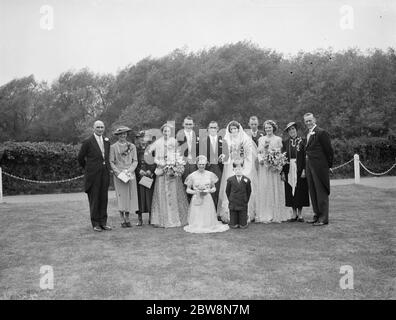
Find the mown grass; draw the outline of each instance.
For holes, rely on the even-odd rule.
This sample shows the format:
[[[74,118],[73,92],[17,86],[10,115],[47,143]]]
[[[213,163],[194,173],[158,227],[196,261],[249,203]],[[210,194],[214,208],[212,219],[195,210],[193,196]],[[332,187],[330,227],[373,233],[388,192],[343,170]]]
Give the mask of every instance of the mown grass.
[[[349,186],[337,186],[332,189],[330,223],[327,227],[314,227],[304,223],[262,224],[251,224],[247,230],[233,230],[217,234],[191,234],[184,232],[182,228],[164,229],[147,226],[122,229],[119,225],[119,219],[114,200],[109,203],[109,222],[115,229],[109,232],[94,233],[90,227],[87,201],[32,204],[2,204],[0,218],[0,299],[394,299],[396,286],[395,249],[396,226],[395,221],[395,189],[387,190],[353,185]],[[351,265],[354,271],[354,290],[342,290],[339,285],[340,269],[344,265]],[[54,290],[39,289],[41,265],[52,265],[54,272]],[[308,219],[312,212],[308,209],[304,214]]]

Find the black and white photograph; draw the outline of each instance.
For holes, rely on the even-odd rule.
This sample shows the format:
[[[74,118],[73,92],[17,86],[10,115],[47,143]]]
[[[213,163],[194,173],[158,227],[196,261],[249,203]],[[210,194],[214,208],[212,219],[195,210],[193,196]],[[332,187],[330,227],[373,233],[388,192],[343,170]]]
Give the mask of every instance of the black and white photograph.
[[[0,0],[0,300],[116,300],[141,301],[136,311],[150,318],[208,316],[251,318],[261,308],[253,302],[271,300],[396,300],[396,0]]]

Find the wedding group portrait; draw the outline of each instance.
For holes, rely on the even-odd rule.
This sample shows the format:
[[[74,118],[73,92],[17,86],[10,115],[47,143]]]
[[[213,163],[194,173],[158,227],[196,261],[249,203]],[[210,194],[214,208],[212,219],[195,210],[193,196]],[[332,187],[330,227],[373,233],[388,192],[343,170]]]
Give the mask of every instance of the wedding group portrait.
[[[221,311],[229,310],[227,301],[240,301],[239,316],[257,312],[256,300],[394,300],[396,296],[395,258],[396,226],[394,214],[396,185],[396,55],[395,46],[396,6],[392,1],[234,0],[195,1],[169,0],[4,1],[0,2],[0,242],[0,300],[154,300],[137,312],[151,309],[150,314],[162,315],[162,300],[201,302],[200,312],[213,313],[218,300]],[[173,305],[178,314],[188,313],[181,306]]]

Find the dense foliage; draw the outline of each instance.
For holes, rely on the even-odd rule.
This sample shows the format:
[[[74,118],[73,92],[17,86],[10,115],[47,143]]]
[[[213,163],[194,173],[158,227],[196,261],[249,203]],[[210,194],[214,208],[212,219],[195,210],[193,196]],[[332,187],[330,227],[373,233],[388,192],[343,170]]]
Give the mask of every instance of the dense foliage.
[[[316,115],[319,125],[330,132],[336,153],[335,166],[352,158],[354,152],[358,152],[367,166],[374,171],[385,171],[395,160],[396,104],[396,54],[392,47],[386,51],[374,49],[363,53],[356,49],[339,52],[324,50],[298,54],[288,58],[273,50],[261,48],[249,42],[241,42],[192,53],[177,50],[162,58],[146,58],[119,71],[116,76],[108,74],[100,75],[85,69],[76,72],[68,71],[62,74],[51,84],[36,81],[33,75],[11,81],[0,88],[0,142],[11,141],[1,144],[4,152],[1,165],[5,170],[31,179],[54,180],[73,177],[82,173],[76,161],[77,144],[90,133],[94,121],[99,118],[106,123],[108,137],[117,125],[128,125],[135,131],[151,128],[159,128],[166,120],[175,120],[179,130],[184,116],[191,115],[196,123],[196,128],[206,128],[210,120],[218,120],[221,129],[232,119],[240,121],[246,129],[250,115],[258,115],[261,125],[265,119],[272,119],[278,122],[280,128],[290,121],[302,122],[302,115],[306,112],[312,112]],[[21,187],[20,183],[4,177],[6,193],[79,190],[82,180],[63,185],[42,185]],[[335,176],[353,176],[353,164],[338,170]],[[15,143],[15,141],[47,141],[55,143]]]

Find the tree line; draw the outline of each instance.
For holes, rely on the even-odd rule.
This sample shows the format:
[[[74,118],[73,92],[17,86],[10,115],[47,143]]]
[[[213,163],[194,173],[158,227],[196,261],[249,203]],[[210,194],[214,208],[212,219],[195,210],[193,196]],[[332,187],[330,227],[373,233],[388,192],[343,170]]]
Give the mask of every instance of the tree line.
[[[274,119],[281,128],[290,121],[302,121],[303,113],[314,112],[320,125],[328,130],[334,138],[345,139],[363,137],[387,137],[394,140],[396,129],[396,55],[393,47],[386,50],[374,49],[364,53],[357,49],[335,52],[331,49],[312,52],[301,52],[289,58],[276,51],[260,47],[250,42],[240,42],[191,53],[178,49],[161,58],[148,57],[133,65],[127,66],[116,74],[97,74],[87,69],[63,72],[52,84],[36,81],[33,75],[11,81],[0,87],[0,142],[11,140],[18,141],[55,141],[74,144],[81,142],[91,131],[93,122],[100,118],[107,126],[107,135],[111,135],[111,130],[120,124],[130,126],[134,131],[159,127],[168,120],[175,120],[179,126],[186,115],[192,116],[198,128],[206,128],[211,119],[218,121],[220,128],[225,128],[226,124],[233,119],[241,122],[245,128],[250,116],[257,115],[261,125],[265,119]]]

